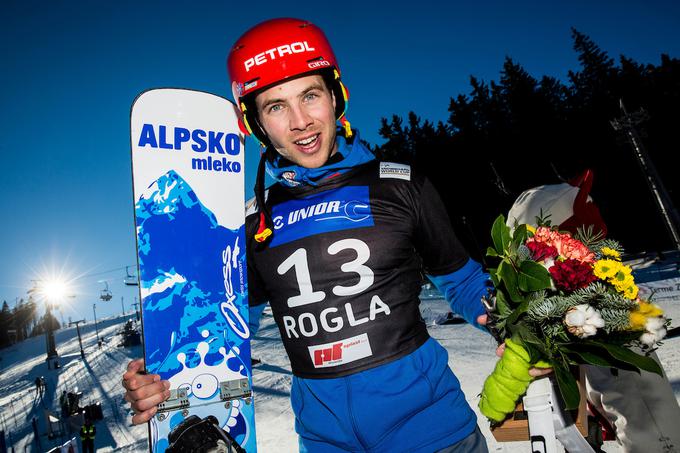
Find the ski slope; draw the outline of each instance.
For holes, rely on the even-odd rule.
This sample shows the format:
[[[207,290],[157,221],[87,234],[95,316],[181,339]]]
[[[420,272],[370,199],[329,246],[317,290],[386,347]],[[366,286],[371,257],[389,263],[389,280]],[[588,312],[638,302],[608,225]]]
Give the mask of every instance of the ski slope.
[[[130,425],[130,410],[124,401],[120,378],[129,360],[142,356],[141,347],[119,347],[123,325],[130,316],[99,320],[99,334],[104,340],[102,348],[98,348],[94,325],[90,323],[80,327],[86,360],[81,360],[75,327],[60,330],[55,334],[61,368],[49,371],[45,359],[45,336],[33,338],[0,351],[0,429],[5,430],[8,449],[14,447],[15,451],[45,451],[67,440],[67,436],[51,440],[46,437],[47,426],[44,411],[49,408],[57,417],[60,413],[59,396],[65,391],[83,391],[81,406],[98,401],[102,404],[104,419],[96,422],[97,434],[95,443],[98,452],[142,452],[147,450],[147,427]],[[289,401],[291,370],[273,319],[267,308],[263,316],[260,329],[253,341],[253,357],[262,361],[253,367],[258,448],[261,453],[298,451],[293,416]],[[529,452],[528,442],[496,443],[477,409],[478,397],[484,379],[492,370],[496,360],[494,342],[490,336],[466,324],[448,325],[433,325],[432,320],[449,309],[447,304],[439,298],[424,297],[421,307],[422,316],[428,323],[431,335],[443,344],[449,352],[449,363],[459,379],[468,401],[477,412],[479,424],[492,452]],[[672,384],[676,398],[680,401],[680,338],[668,340],[659,350],[658,354]],[[680,320],[680,300],[661,302],[669,317]],[[44,376],[48,385],[42,400],[37,396],[34,381],[37,376]],[[622,451],[615,442],[607,442],[603,449],[608,452]],[[37,420],[40,446],[34,436],[31,422],[34,416]]]
[[[146,426],[130,426],[128,410],[124,401],[120,380],[130,358],[142,355],[141,347],[127,348],[116,347],[121,340],[119,333],[129,316],[100,320],[98,324],[99,336],[104,340],[101,349],[97,347],[97,334],[93,323],[81,324],[80,329],[85,360],[81,359],[79,344],[75,326],[63,329],[55,333],[60,368],[49,370],[45,358],[46,341],[44,336],[29,339],[0,351],[0,404],[2,408],[1,425],[6,434],[7,448],[14,447],[15,451],[47,451],[70,437],[65,435],[53,440],[47,438],[47,426],[45,410],[49,410],[59,418],[61,414],[59,399],[63,391],[83,392],[81,406],[100,401],[105,419],[96,423],[97,432],[96,445],[99,451],[143,451],[146,447]],[[46,382],[46,391],[41,399],[36,392],[35,378],[43,375]],[[39,443],[35,439],[31,422],[35,416],[40,434]],[[71,435],[77,436],[77,431]]]

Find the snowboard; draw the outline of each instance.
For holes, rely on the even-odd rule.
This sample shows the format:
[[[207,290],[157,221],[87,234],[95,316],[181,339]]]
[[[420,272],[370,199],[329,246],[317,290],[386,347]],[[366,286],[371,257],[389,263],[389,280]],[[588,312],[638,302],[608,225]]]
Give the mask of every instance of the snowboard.
[[[145,91],[136,98],[131,109],[131,151],[142,334],[146,372],[157,374],[171,383],[170,398],[159,405],[157,414],[149,421],[149,448],[153,453],[192,451],[215,444],[223,446],[218,451],[256,451],[248,314],[244,216],[244,137],[239,128],[236,106],[226,99],[209,93],[183,89],[163,88]],[[222,444],[238,443],[230,450]]]

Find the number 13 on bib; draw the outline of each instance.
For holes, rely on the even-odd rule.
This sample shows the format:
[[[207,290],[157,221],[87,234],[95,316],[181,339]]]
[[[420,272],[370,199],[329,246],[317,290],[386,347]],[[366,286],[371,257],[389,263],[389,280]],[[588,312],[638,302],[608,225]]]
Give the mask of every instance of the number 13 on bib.
[[[142,93],[134,102],[131,113],[131,140],[133,187],[145,364],[147,372],[157,374],[171,383],[171,397],[163,403],[149,425],[150,449],[153,453],[215,450],[256,452],[248,315],[244,222],[244,138],[238,128],[236,107],[226,99],[203,92],[178,89],[154,89]]]

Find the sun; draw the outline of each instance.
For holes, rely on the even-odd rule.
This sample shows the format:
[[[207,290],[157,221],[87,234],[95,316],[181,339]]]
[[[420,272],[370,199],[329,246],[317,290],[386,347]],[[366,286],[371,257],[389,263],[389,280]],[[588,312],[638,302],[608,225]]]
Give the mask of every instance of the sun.
[[[63,281],[57,279],[45,281],[41,286],[41,292],[44,297],[49,301],[53,303],[62,301],[67,295],[69,290],[67,284]]]

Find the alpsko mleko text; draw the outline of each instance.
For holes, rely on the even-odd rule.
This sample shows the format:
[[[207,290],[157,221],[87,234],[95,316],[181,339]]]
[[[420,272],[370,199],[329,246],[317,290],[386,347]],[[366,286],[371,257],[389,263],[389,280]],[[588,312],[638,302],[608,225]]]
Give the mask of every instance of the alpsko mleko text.
[[[138,142],[139,147],[145,147],[183,151],[189,148],[196,153],[201,153],[201,157],[192,157],[192,170],[207,170],[239,173],[242,169],[242,164],[237,161],[229,160],[228,156],[238,156],[241,152],[241,143],[237,134],[199,129],[192,130],[181,127],[168,127],[161,125],[143,124]]]

